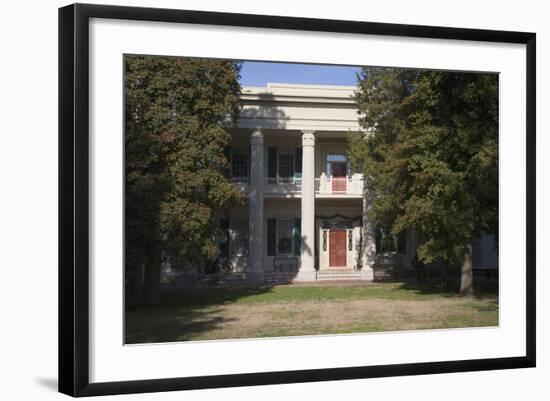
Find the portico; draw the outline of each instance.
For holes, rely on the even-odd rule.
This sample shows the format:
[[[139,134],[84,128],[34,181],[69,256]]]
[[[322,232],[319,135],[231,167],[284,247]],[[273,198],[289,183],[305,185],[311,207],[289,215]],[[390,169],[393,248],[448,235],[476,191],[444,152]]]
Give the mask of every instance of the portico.
[[[260,280],[266,275],[281,271],[292,276],[293,281],[316,281],[319,271],[335,268],[367,271],[373,267],[364,264],[364,239],[374,238],[363,233],[363,175],[353,173],[347,160],[347,135],[350,130],[359,130],[355,103],[352,98],[354,87],[306,85],[268,84],[266,88],[244,88],[241,99],[243,106],[238,128],[233,131],[230,153],[233,181],[243,192],[248,203],[246,207],[237,207],[229,211],[229,221],[224,223],[228,231],[227,238],[235,244],[226,247],[236,270],[244,272],[250,280]],[[245,250],[241,244],[245,237],[247,245]],[[248,228],[248,233],[242,233],[243,226]]]

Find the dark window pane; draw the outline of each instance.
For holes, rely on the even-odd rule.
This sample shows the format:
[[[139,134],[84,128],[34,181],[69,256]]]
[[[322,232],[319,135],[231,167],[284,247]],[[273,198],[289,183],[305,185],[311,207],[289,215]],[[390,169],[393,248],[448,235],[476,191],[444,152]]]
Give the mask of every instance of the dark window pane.
[[[238,178],[247,178],[249,170],[248,163],[248,153],[234,153],[232,156],[232,173],[233,177]]]
[[[279,178],[291,180],[294,176],[294,154],[290,152],[280,151],[278,159],[278,174]]]

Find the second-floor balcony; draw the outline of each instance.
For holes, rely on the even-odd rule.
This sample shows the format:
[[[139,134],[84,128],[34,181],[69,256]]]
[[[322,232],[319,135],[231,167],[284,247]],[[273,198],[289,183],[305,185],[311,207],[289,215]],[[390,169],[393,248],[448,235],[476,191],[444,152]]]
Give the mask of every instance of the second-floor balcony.
[[[363,193],[363,174],[354,174],[350,176],[340,177],[329,176],[323,173],[320,177],[315,179],[315,193],[317,197],[325,197],[323,196],[332,197],[336,196],[355,197],[360,197]]]
[[[264,179],[264,194],[268,196],[272,196],[276,197],[280,196],[285,197],[297,197],[301,196],[302,188],[302,179],[295,177],[276,177],[272,178],[268,178]]]
[[[363,174],[354,174],[350,176],[342,177],[335,177],[329,176],[323,173],[320,177],[315,179],[314,190],[315,188],[315,196],[320,198],[325,197],[345,197],[350,198],[361,197],[363,193]],[[264,178],[263,183],[263,191],[265,196],[272,197],[301,197],[302,191],[302,179],[294,177],[276,177],[272,178]],[[248,193],[250,184],[248,178],[233,178],[233,183],[245,193]]]

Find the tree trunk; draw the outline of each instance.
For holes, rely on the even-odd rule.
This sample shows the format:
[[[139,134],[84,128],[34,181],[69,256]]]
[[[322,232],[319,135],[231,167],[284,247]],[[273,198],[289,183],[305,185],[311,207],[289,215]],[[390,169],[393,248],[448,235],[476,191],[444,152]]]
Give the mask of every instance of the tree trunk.
[[[151,305],[160,303],[160,284],[161,262],[161,255],[160,250],[156,247],[149,252],[149,253],[145,267],[143,289],[143,293],[142,302],[147,305]]]
[[[464,258],[461,269],[461,273],[460,294],[464,296],[472,296],[474,291],[473,290],[473,272],[472,253],[472,249],[471,245],[467,247],[467,251],[464,256]]]

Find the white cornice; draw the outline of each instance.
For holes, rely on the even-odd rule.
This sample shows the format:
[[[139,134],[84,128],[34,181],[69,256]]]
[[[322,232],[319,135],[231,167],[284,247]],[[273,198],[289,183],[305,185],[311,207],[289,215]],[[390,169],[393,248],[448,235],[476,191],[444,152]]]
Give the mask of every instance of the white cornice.
[[[269,83],[264,87],[258,87],[246,86],[242,88],[241,100],[245,103],[254,102],[292,102],[303,103],[307,102],[320,103],[331,103],[354,104],[353,96],[357,87],[353,86],[327,85],[294,84],[278,83]]]
[[[353,94],[357,88],[353,86],[317,85],[274,83],[269,83],[264,87],[243,87],[241,98],[242,109],[239,124],[241,128],[273,128],[294,130],[309,129],[333,131],[361,130],[358,121],[357,106],[353,98]]]

